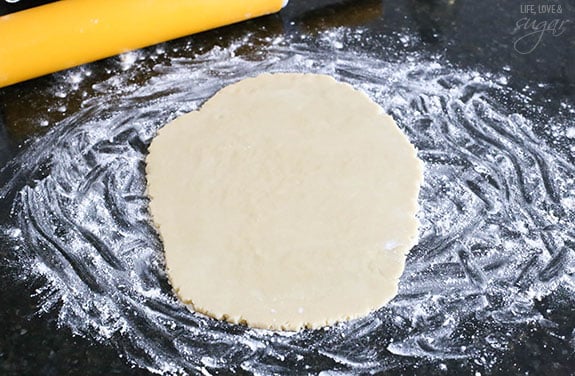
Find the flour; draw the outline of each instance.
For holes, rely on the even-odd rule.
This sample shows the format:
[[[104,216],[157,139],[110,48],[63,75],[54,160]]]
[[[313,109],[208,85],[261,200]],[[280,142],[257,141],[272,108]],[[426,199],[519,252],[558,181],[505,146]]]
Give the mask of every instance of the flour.
[[[232,369],[261,374],[304,372],[332,374],[381,372],[416,367],[434,358],[446,366],[448,359],[472,359],[480,372],[489,372],[522,323],[543,321],[533,299],[547,296],[557,285],[574,292],[575,192],[572,140],[572,105],[566,103],[560,114],[546,114],[541,107],[528,116],[515,114],[516,109],[530,107],[528,93],[507,88],[508,74],[458,69],[439,56],[394,53],[391,44],[416,45],[413,35],[396,35],[397,40],[374,37],[361,30],[336,28],[314,37],[303,35],[262,39],[249,34],[230,45],[169,58],[162,45],[151,52],[134,52],[119,58],[119,70],[102,82],[95,82],[89,68],[77,68],[62,74],[67,87],[53,87],[58,103],[53,111],[63,110],[65,118],[23,151],[1,173],[0,198],[15,197],[10,220],[0,230],[10,238],[13,254],[19,259],[14,277],[22,280],[42,276],[46,281],[37,292],[39,312],[56,311],[62,328],[115,348],[131,363],[154,372],[207,374]],[[188,312],[170,291],[164,274],[161,245],[147,215],[143,162],[147,145],[160,126],[183,113],[195,110],[221,87],[260,72],[323,72],[363,90],[392,116],[417,148],[426,165],[425,180],[420,197],[420,243],[410,253],[398,296],[387,306],[365,318],[321,330],[288,335],[227,324]],[[66,100],[72,96],[84,98],[78,112],[67,111]],[[355,46],[367,46],[386,52],[375,57],[360,48],[348,48],[351,40]],[[142,60],[154,62],[151,73],[141,79]],[[251,43],[251,53],[243,48]]]

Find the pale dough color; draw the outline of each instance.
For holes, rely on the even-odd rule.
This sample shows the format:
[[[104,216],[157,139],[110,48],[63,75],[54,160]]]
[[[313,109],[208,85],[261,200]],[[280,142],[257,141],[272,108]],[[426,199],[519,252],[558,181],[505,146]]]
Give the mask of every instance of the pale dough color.
[[[148,189],[151,213],[163,241],[168,275],[180,298],[198,311],[213,317],[261,328],[296,330],[305,327],[314,328],[365,315],[383,305],[395,296],[407,253],[417,239],[417,198],[422,176],[422,166],[413,147],[391,118],[364,94],[327,76],[306,74],[266,74],[244,80],[221,90],[198,111],[181,116],[165,126],[152,142],[147,160]]]

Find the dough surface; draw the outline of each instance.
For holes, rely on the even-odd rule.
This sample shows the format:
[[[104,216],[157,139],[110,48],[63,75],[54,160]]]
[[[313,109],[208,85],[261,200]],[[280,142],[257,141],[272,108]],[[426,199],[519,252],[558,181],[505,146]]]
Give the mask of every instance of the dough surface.
[[[315,328],[364,315],[382,306],[395,296],[407,253],[417,239],[417,198],[422,177],[422,165],[413,147],[391,118],[364,94],[328,76],[284,73],[263,75],[247,79],[222,89],[199,110],[179,117],[162,128],[152,142],[147,159],[147,175],[151,214],[163,241],[168,275],[179,297],[198,311],[216,318],[261,328],[295,330],[305,327]]]

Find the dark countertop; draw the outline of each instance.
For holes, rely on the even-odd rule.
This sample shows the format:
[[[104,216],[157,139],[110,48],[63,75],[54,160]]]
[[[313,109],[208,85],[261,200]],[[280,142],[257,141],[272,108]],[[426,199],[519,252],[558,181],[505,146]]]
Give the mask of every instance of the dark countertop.
[[[281,13],[226,27],[166,43],[167,48],[189,42],[197,46],[225,45],[226,41],[248,32],[290,33],[319,30],[340,25],[364,27],[372,34],[394,36],[398,32],[415,34],[420,42],[404,46],[398,39],[393,47],[400,51],[417,50],[440,54],[456,66],[496,72],[504,70],[510,75],[508,86],[522,92],[528,87],[532,103],[543,106],[551,113],[559,112],[561,103],[575,104],[575,4],[572,0],[558,1],[536,1],[535,4],[557,4],[562,6],[562,14],[541,14],[532,16],[539,21],[566,20],[563,30],[546,30],[540,41],[525,39],[523,44],[515,41],[530,30],[515,30],[518,23],[525,15],[521,13],[521,2],[455,0],[345,1],[317,1],[310,6],[309,2],[293,0]],[[0,375],[100,375],[105,374],[146,375],[150,372],[127,365],[114,349],[71,334],[67,329],[58,329],[54,316],[50,314],[40,318],[35,316],[35,299],[31,296],[38,283],[18,283],[10,277],[10,256],[4,248],[0,251]],[[538,375],[575,375],[575,355],[558,333],[572,335],[575,325],[575,296],[561,296],[562,305],[555,304],[553,296],[565,294],[559,287],[555,293],[538,302],[538,309],[558,325],[551,333],[538,322],[525,325],[516,342],[511,344],[491,372],[497,375],[527,374]],[[0,89],[0,167],[25,148],[28,140],[46,132],[49,127],[41,126],[37,120],[39,113],[53,125],[65,115],[55,112],[46,112],[55,98],[46,97],[45,88],[62,78],[58,74]],[[424,360],[417,367],[394,370],[390,375],[440,374],[474,375],[476,371],[473,360],[445,360],[446,370],[437,367],[438,361]],[[111,65],[109,59],[91,64],[95,77],[105,77]],[[5,201],[0,204],[4,217],[11,202]],[[77,98],[73,105],[80,106],[82,98]],[[75,111],[69,106],[68,113]]]

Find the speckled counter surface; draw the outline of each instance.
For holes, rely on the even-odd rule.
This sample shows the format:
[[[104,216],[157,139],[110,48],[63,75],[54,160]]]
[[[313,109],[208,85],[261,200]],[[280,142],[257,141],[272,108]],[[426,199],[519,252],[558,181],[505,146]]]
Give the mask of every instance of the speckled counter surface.
[[[191,45],[198,49],[209,49],[216,45],[224,46],[246,34],[276,37],[305,33],[311,35],[340,26],[365,30],[366,34],[385,37],[389,41],[388,50],[378,51],[379,45],[362,45],[362,49],[385,60],[390,49],[409,54],[412,50],[440,56],[458,68],[494,72],[506,72],[506,87],[529,96],[531,105],[553,114],[575,105],[575,3],[570,0],[548,2],[561,6],[561,13],[529,14],[520,6],[528,2],[474,1],[416,1],[323,1],[311,2],[292,0],[286,9],[280,13],[169,42],[163,46],[168,58],[182,55],[180,46]],[[73,336],[68,328],[58,326],[55,312],[37,316],[36,289],[42,285],[41,279],[33,282],[14,278],[11,248],[2,244],[0,248],[0,375],[146,375],[150,372],[128,364],[113,347],[79,336]],[[554,291],[533,304],[544,320],[522,323],[515,332],[515,339],[498,351],[496,362],[487,369],[480,366],[485,360],[467,358],[439,360],[425,357],[381,373],[388,375],[575,375],[575,296],[558,285]],[[68,98],[66,113],[51,110],[57,100],[47,89],[66,76],[58,74],[0,89],[0,168],[28,147],[29,141],[47,132],[51,126],[81,107],[84,98]],[[113,58],[89,64],[92,82],[104,81],[119,67]],[[557,148],[567,148],[568,163],[575,161],[575,133]],[[548,27],[541,35],[527,35],[536,30],[527,28],[522,20],[526,17]],[[10,215],[11,197],[3,197],[0,203],[0,219],[3,223]],[[220,367],[210,372],[217,374],[251,374],[248,370],[236,367],[224,370]],[[566,256],[557,262],[572,262],[575,251],[573,243],[566,243]],[[480,334],[482,322],[470,322],[460,329]],[[362,373],[351,368],[338,370],[343,374]],[[146,75],[147,62],[142,60],[142,74]],[[565,270],[572,279],[574,270]]]

